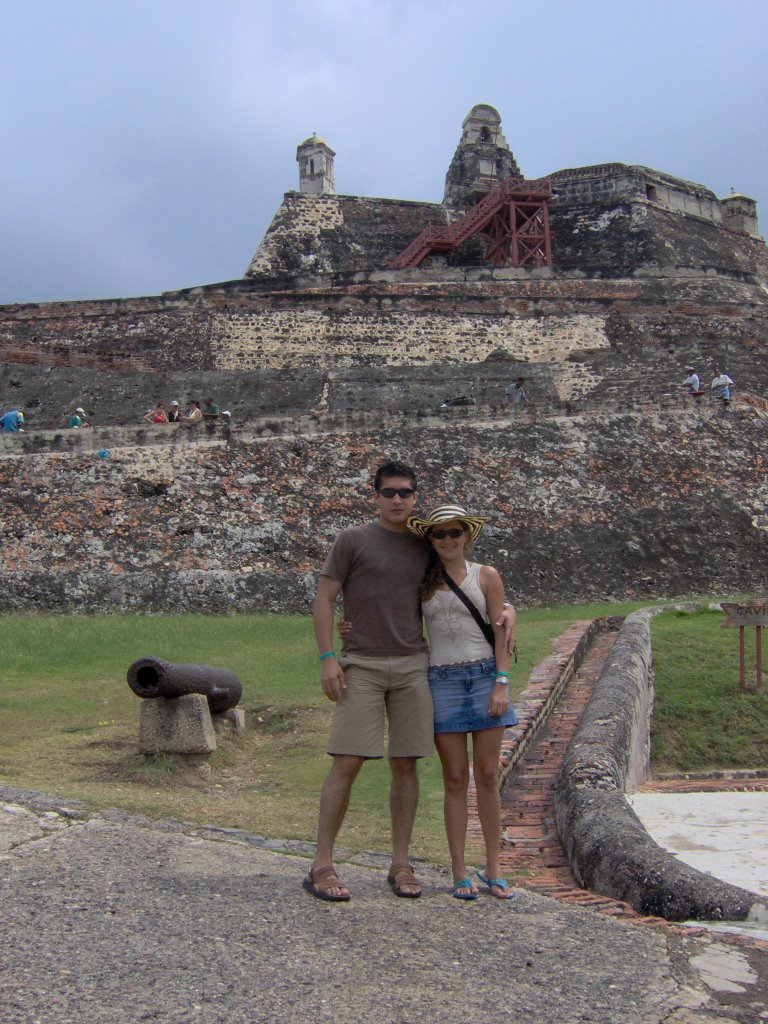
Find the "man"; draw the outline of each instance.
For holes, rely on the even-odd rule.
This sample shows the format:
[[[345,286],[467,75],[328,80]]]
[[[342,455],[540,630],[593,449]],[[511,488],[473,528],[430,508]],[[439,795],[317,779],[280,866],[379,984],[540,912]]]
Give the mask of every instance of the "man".
[[[204,419],[208,422],[212,422],[219,418],[219,408],[217,404],[213,402],[212,398],[205,398],[203,414]]]
[[[81,407],[77,407],[75,411],[71,416],[68,423],[68,427],[71,429],[76,429],[89,426],[86,420],[86,411]]]
[[[693,367],[688,367],[687,370],[688,375],[682,383],[688,387],[688,394],[699,394],[700,390],[700,377],[695,371]]]
[[[720,399],[725,407],[730,403],[732,396],[732,389],[734,382],[726,373],[722,372],[718,369],[711,384],[711,389],[713,396]]]
[[[518,377],[514,382],[508,385],[505,389],[505,396],[507,404],[515,407],[527,401],[527,395],[524,389],[525,377]]]
[[[417,760],[433,752],[433,708],[427,680],[427,655],[418,590],[425,570],[429,548],[405,526],[416,502],[417,486],[414,469],[401,462],[389,461],[378,467],[373,481],[378,515],[374,522],[348,528],[337,537],[323,565],[313,606],[314,629],[320,653],[322,689],[335,706],[327,751],[334,759],[322,789],[315,859],[303,885],[314,897],[331,901],[349,900],[350,892],[332,868],[335,841],[346,813],[353,784],[365,760],[383,757],[384,715],[388,720],[388,755],[391,772],[392,862],[387,880],[397,896],[415,899],[421,895],[421,885],[410,866],[408,850],[418,801]],[[334,603],[340,592],[344,599],[343,616],[350,624],[340,657],[333,650]],[[514,623],[514,610],[504,611],[505,625]]]
[[[6,433],[15,432],[24,432],[24,415],[22,411],[18,410],[11,410],[0,416],[0,432]]]

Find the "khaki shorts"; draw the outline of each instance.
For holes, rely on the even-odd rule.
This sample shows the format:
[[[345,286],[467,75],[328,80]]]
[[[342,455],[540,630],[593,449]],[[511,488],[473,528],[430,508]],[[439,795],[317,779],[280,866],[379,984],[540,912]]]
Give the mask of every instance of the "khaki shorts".
[[[385,716],[388,724],[388,757],[425,757],[433,754],[434,744],[433,706],[427,678],[428,656],[425,652],[411,655],[385,656],[365,656],[354,653],[340,656],[339,663],[344,673],[346,687],[335,707],[327,750],[329,754],[351,755],[370,759],[383,757]]]

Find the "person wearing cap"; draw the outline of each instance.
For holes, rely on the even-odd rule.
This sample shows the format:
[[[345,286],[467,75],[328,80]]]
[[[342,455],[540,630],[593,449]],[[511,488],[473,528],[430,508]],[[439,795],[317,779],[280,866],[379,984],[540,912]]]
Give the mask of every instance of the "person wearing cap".
[[[404,462],[389,460],[378,467],[373,481],[376,521],[344,529],[335,540],[321,570],[312,610],[320,661],[322,690],[335,706],[327,750],[334,760],[322,787],[315,857],[302,886],[316,898],[332,901],[350,900],[350,893],[333,868],[334,843],[346,813],[354,781],[366,761],[384,756],[384,724],[388,722],[388,756],[391,775],[392,858],[387,881],[397,897],[418,898],[422,889],[410,863],[408,850],[418,801],[417,760],[433,753],[433,711],[427,678],[427,655],[418,593],[429,555],[429,544],[407,528],[406,521],[413,512],[417,494],[416,472]],[[343,616],[347,626],[340,655],[333,648],[334,606],[340,593],[343,598]]]
[[[78,428],[87,427],[88,425],[86,421],[86,411],[81,407],[77,407],[73,414],[71,416],[68,423],[68,428]]]
[[[693,367],[688,367],[686,371],[688,375],[682,384],[688,387],[688,394],[700,394],[700,378]]]
[[[173,400],[170,404],[169,410],[167,414],[167,422],[171,423],[178,422],[183,418],[180,410],[179,401]]]
[[[460,505],[444,504],[434,509],[427,518],[408,517],[407,526],[430,543],[431,550],[420,592],[422,609],[429,637],[429,683],[434,706],[435,743],[442,766],[445,790],[444,817],[454,879],[453,895],[459,899],[477,899],[478,889],[466,868],[465,851],[468,817],[467,802],[470,773],[467,737],[472,734],[472,766],[486,857],[484,869],[476,873],[479,880],[494,897],[507,900],[513,895],[500,875],[499,848],[501,807],[498,783],[498,766],[504,729],[518,722],[509,697],[509,652],[502,627],[488,623],[498,621],[505,606],[503,582],[496,568],[469,560],[468,550],[484,528],[487,518],[468,514]]]
[[[4,433],[17,432],[24,432],[24,427],[25,419],[22,410],[9,410],[0,417],[0,432]]]

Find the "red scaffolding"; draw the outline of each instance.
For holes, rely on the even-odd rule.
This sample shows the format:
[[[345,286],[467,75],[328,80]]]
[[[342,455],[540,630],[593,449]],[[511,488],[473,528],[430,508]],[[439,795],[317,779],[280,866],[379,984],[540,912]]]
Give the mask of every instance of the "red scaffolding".
[[[508,178],[496,189],[488,193],[460,219],[447,227],[428,225],[388,266],[393,269],[416,267],[429,255],[436,252],[452,252],[472,235],[479,235],[485,240],[485,259],[495,267],[508,266],[552,266],[552,259],[548,204],[552,194],[551,182],[547,180],[530,181]]]

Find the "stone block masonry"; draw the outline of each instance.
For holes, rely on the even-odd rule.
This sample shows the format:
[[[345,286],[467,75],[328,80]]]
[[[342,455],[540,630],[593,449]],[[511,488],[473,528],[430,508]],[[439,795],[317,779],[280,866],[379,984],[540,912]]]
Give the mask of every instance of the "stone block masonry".
[[[454,363],[478,363],[500,348],[519,361],[547,362],[566,359],[571,353],[610,347],[605,332],[605,316],[581,314],[532,319],[454,312],[448,328],[445,315],[427,312],[358,313],[354,312],[301,310],[244,314],[236,319],[225,315],[213,319],[213,332],[217,340],[212,350],[216,363],[227,370],[247,370],[273,365],[277,355],[288,364],[302,365],[311,357],[322,370],[338,369],[366,362],[381,362],[392,366],[434,364],[447,356]]]
[[[179,445],[110,448],[110,457],[99,459],[96,450],[45,453],[0,460],[0,584],[13,595],[15,609],[71,611],[308,611],[323,556],[339,529],[372,516],[370,473],[383,457],[398,456],[420,468],[422,508],[452,498],[492,518],[475,555],[500,567],[512,599],[522,605],[761,590],[768,558],[768,532],[759,525],[768,498],[764,422],[753,417],[703,417],[694,410],[671,419],[640,413],[510,420],[379,417],[375,428],[348,423],[343,432],[261,437],[247,431]]]
[[[512,357],[528,361],[556,362],[626,342],[678,345],[696,340],[701,345],[766,342],[767,334],[765,292],[752,280],[687,271],[655,271],[622,280],[587,279],[576,271],[566,273],[466,268],[436,276],[420,271],[337,275],[328,279],[310,278],[281,282],[240,281],[153,298],[102,302],[0,307],[0,351],[7,366],[67,369],[73,382],[93,371],[122,374],[240,372],[251,370],[330,370],[349,365],[480,363],[501,348]]]
[[[206,697],[199,694],[187,694],[171,700],[161,698],[141,701],[139,716],[139,750],[146,754],[166,753],[184,755],[208,755],[217,749],[216,736]]]

